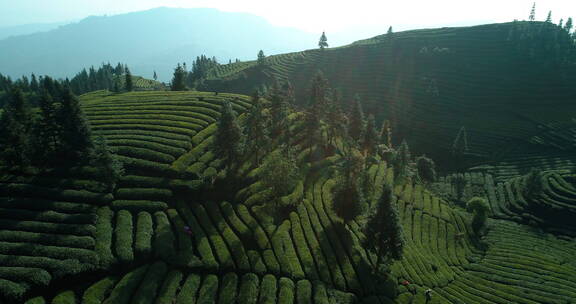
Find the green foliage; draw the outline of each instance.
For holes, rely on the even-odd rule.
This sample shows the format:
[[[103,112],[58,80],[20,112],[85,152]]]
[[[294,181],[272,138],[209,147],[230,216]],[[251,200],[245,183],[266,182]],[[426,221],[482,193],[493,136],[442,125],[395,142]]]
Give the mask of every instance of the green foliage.
[[[174,72],[171,84],[171,90],[174,91],[183,91],[187,90],[186,83],[186,72],[184,68],[184,67],[179,64],[178,64],[174,71]]]
[[[95,147],[94,152],[93,162],[97,167],[101,168],[104,173],[104,177],[110,186],[109,185],[109,190],[111,190],[115,187],[116,183],[120,177],[124,174],[124,168],[122,163],[112,153],[112,149],[110,149],[106,142],[105,138],[102,136],[97,136],[94,142]]]
[[[119,261],[122,263],[130,263],[134,260],[133,243],[133,223],[132,216],[130,212],[125,210],[120,210],[117,214],[115,233],[116,238],[115,247],[115,251]]]
[[[73,159],[86,159],[91,151],[93,144],[91,140],[91,130],[80,106],[79,100],[73,95],[70,89],[66,89],[63,94],[59,115],[59,119],[62,124],[62,138],[63,148],[67,155]]]
[[[0,155],[5,165],[15,166],[22,168],[30,164],[31,160],[32,145],[32,117],[31,110],[25,99],[21,90],[16,88],[11,91],[9,100],[4,106],[0,120]]]
[[[398,179],[408,178],[412,175],[410,161],[411,163],[411,154],[408,145],[406,141],[402,141],[401,145],[399,146],[398,150],[395,155],[393,164],[395,176]]]
[[[258,299],[259,291],[258,286],[259,288],[259,279],[254,273],[248,273],[242,276],[241,282],[239,290],[238,301],[240,303],[252,304],[256,304]]]
[[[364,233],[365,237],[364,244],[376,253],[377,260],[374,266],[377,271],[380,271],[381,262],[391,259],[397,260],[401,259],[404,251],[405,241],[397,207],[394,201],[392,188],[386,183],[376,206],[371,209],[364,227]]]
[[[269,141],[269,133],[266,124],[267,122],[262,112],[263,108],[258,91],[256,91],[253,96],[253,104],[246,119],[246,126],[244,130],[246,135],[246,154],[249,156],[254,155],[256,163],[259,164],[262,150],[267,151],[262,147],[266,147]]]
[[[528,198],[533,198],[540,194],[541,193],[543,189],[542,180],[542,174],[540,170],[536,168],[532,168],[529,174],[527,175],[525,185],[524,191],[524,195]]]
[[[117,282],[117,278],[109,276],[99,281],[88,288],[87,288],[82,297],[82,303],[87,304],[101,304]]]
[[[155,219],[156,227],[154,235],[153,246],[156,256],[160,258],[165,260],[169,260],[175,257],[175,238],[168,218],[164,212],[159,211],[154,214]]]
[[[534,3],[531,10],[529,17],[529,21],[535,21],[536,8],[536,4],[534,1]]]
[[[177,303],[196,303],[196,294],[200,286],[201,277],[197,274],[191,273],[187,278],[183,284],[179,294],[177,298]]]
[[[102,304],[129,304],[132,296],[140,284],[140,283],[145,276],[148,266],[146,265],[140,267],[129,273],[124,276],[113,289],[110,295]]]
[[[318,47],[322,50],[327,47],[329,46],[327,42],[327,38],[325,34],[325,32],[323,32],[319,40]]]
[[[466,188],[468,182],[464,176],[460,174],[458,174],[452,178],[452,183],[454,186],[456,194],[456,199],[460,201],[463,197],[465,188]]]
[[[149,304],[153,304],[156,298],[157,292],[168,270],[166,263],[160,261],[156,262],[150,266],[143,280],[134,296],[132,300],[133,303]]]
[[[370,156],[375,154],[377,148],[378,140],[379,142],[379,137],[376,130],[376,126],[374,116],[370,114],[368,118],[364,134],[363,133],[363,138],[361,142],[361,146],[363,150],[365,155],[369,155]]]
[[[155,303],[162,304],[172,304],[180,287],[180,283],[183,277],[183,273],[177,270],[171,270],[168,274],[162,286],[159,291],[158,296]]]
[[[67,290],[69,291],[65,291],[58,294],[53,298],[51,303],[54,304],[76,304],[77,302],[77,298],[73,290]]]
[[[416,159],[416,164],[418,172],[418,175],[422,181],[429,182],[429,183],[437,181],[436,180],[436,175],[435,164],[433,160],[425,156],[421,156]]]
[[[151,215],[147,212],[139,212],[137,218],[136,231],[134,252],[136,256],[145,258],[149,257],[152,251],[152,243],[153,227],[153,223]]]
[[[202,285],[199,291],[197,304],[215,304],[218,290],[218,276],[211,274],[205,277],[203,281]]]
[[[127,65],[125,68],[125,87],[126,91],[130,92],[133,91],[133,84],[132,75]]]
[[[215,135],[214,144],[217,152],[226,157],[228,167],[230,167],[236,159],[240,149],[241,130],[236,118],[236,116],[229,101],[225,101],[222,105],[220,118],[218,122],[218,129]]]
[[[238,277],[236,273],[230,272],[223,276],[221,285],[220,290],[221,290],[218,303],[221,304],[233,303],[236,300],[237,294]]]
[[[264,163],[260,168],[261,175],[260,176],[262,182],[266,187],[271,188],[275,198],[275,202],[277,206],[281,203],[280,197],[290,194],[296,185],[300,177],[300,173],[296,162],[293,156],[289,153],[280,150],[276,150],[269,154]]]
[[[364,114],[362,108],[362,104],[359,95],[355,95],[354,101],[352,105],[351,110],[350,117],[348,125],[348,133],[352,139],[358,142],[360,141],[364,132],[364,128],[365,124],[364,119]]]
[[[266,56],[265,56],[263,51],[261,49],[258,53],[257,58],[257,62],[260,67],[264,67],[266,64]]]
[[[486,221],[489,209],[488,203],[486,199],[479,197],[473,197],[468,201],[467,206],[467,211],[475,213],[472,222],[472,227],[474,231],[477,235],[481,235],[481,230],[484,228]]]

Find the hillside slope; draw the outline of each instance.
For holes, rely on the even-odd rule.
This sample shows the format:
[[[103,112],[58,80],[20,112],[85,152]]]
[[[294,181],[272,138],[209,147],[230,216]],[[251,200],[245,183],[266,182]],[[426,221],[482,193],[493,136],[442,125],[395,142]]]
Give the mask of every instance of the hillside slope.
[[[566,31],[552,24],[536,22],[515,22],[470,27],[417,30],[379,36],[334,49],[314,50],[267,57],[267,67],[259,67],[254,62],[221,67],[207,83],[204,89],[248,94],[255,89],[270,85],[274,79],[291,81],[300,100],[304,100],[311,80],[316,71],[321,70],[334,88],[339,89],[345,103],[349,103],[357,93],[361,98],[366,112],[391,121],[395,130],[394,141],[398,143],[405,138],[416,151],[431,155],[445,166],[452,162],[450,150],[459,130],[464,126],[467,132],[468,152],[468,166],[483,164],[497,165],[501,162],[516,164],[520,159],[534,158],[526,164],[519,164],[520,169],[536,164],[550,167],[557,161],[573,161],[574,139],[569,130],[573,129],[571,118],[576,109],[576,80],[575,49]],[[564,136],[559,126],[567,130]]]

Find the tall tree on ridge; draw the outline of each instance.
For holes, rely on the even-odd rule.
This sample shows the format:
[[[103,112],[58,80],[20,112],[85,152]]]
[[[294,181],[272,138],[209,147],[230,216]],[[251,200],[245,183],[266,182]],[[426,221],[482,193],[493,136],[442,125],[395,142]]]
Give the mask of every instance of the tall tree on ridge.
[[[362,106],[359,95],[354,96],[354,101],[352,105],[352,112],[349,120],[348,131],[349,135],[357,142],[361,139],[364,131],[364,114],[362,108]]]
[[[125,85],[126,91],[130,92],[133,91],[133,85],[132,76],[130,71],[128,67],[129,66],[126,66],[125,71]]]
[[[77,159],[85,159],[90,153],[93,146],[90,127],[81,109],[79,101],[69,88],[66,88],[63,93],[61,105],[59,113],[59,120],[61,121],[62,129],[62,141],[66,152],[70,153],[70,156]]]
[[[319,43],[318,45],[321,50],[329,46],[327,42],[327,38],[325,34],[325,32],[323,32],[320,38]]]
[[[26,101],[20,88],[16,87],[10,91],[9,101],[5,104],[4,109],[0,118],[0,154],[6,165],[22,168],[30,164],[31,148],[31,123],[32,117],[30,108]]]
[[[529,17],[529,21],[535,21],[536,8],[536,4],[534,1]]]
[[[544,21],[547,23],[552,23],[552,11],[549,11],[548,16],[547,14],[547,19]]]
[[[186,72],[182,65],[178,64],[176,68],[175,68],[171,84],[171,90],[174,91],[184,91],[187,89],[186,86]]]
[[[266,65],[266,56],[265,56],[263,51],[261,49],[258,53],[257,58],[257,62],[258,66],[263,67]]]

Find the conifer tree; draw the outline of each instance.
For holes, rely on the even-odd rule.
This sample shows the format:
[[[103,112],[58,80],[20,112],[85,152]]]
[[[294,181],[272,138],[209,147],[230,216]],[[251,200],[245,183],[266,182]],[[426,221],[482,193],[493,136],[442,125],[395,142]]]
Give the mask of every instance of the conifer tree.
[[[153,75],[153,79],[156,81],[158,77],[156,71],[154,71]]]
[[[570,33],[573,27],[573,21],[571,17],[569,18],[568,18],[566,23],[564,27],[565,30],[569,33]]]
[[[389,148],[392,148],[392,135],[391,124],[389,120],[384,120],[381,128],[379,138],[380,136],[380,142],[384,144]]]
[[[62,143],[66,154],[74,159],[87,159],[93,147],[93,144],[91,140],[91,132],[90,127],[83,113],[77,98],[72,92],[70,88],[66,88],[63,93],[58,118],[62,126]]]
[[[548,16],[547,14],[547,19],[544,21],[547,23],[552,23],[552,11],[549,11]]]
[[[63,150],[61,146],[61,126],[59,122],[53,100],[50,94],[46,91],[44,91],[39,101],[40,109],[40,120],[38,126],[38,140],[42,149],[42,153],[45,160],[49,160],[54,154]]]
[[[10,93],[8,102],[5,104],[0,121],[0,154],[5,164],[11,167],[15,166],[21,169],[30,164],[31,149],[31,133],[32,117],[30,108],[20,88],[14,87]]]
[[[340,177],[337,181],[336,187],[334,188],[333,203],[334,213],[346,222],[349,222],[364,212],[366,208],[366,204],[363,191],[361,186],[365,181],[364,171],[366,158],[357,149],[351,148],[348,152],[344,154],[342,159],[338,164]]]
[[[249,112],[246,121],[246,126],[245,130],[246,136],[247,152],[249,156],[253,154],[258,165],[260,162],[260,154],[262,147],[266,147],[269,139],[268,130],[266,127],[266,121],[264,115],[262,114],[263,108],[258,91],[255,91],[252,97],[252,107]]]
[[[329,46],[327,42],[327,38],[325,34],[325,32],[323,32],[320,38],[318,45],[321,50]]]
[[[269,91],[270,105],[270,112],[271,118],[270,122],[271,126],[271,133],[274,138],[278,137],[283,132],[287,130],[287,122],[288,110],[287,97],[284,90],[280,88],[278,83],[275,81],[270,92]]]
[[[125,71],[125,87],[126,91],[130,92],[133,91],[133,85],[132,76],[128,66],[126,66]]]
[[[529,21],[535,21],[536,8],[536,4],[534,1],[529,17]]]
[[[109,186],[109,191],[112,191],[114,188],[116,183],[119,179],[124,173],[124,168],[122,163],[112,154],[112,150],[107,144],[105,138],[102,136],[97,136],[94,142],[94,154],[93,163],[99,168],[103,171],[105,179]]]
[[[390,259],[399,260],[402,258],[405,241],[398,211],[394,200],[392,187],[386,183],[376,206],[369,213],[367,222],[364,227],[364,234],[366,237],[364,241],[364,245],[375,252],[377,258],[375,266],[378,267],[384,262]]]
[[[362,146],[365,155],[372,155],[376,152],[376,148],[378,144],[378,134],[376,130],[376,126],[374,116],[370,113],[367,120],[366,129],[363,135]]]
[[[257,58],[257,62],[258,66],[263,67],[266,65],[266,56],[264,54],[263,50],[260,50],[258,53]]]
[[[171,90],[174,91],[184,91],[187,89],[186,86],[186,72],[184,68],[179,64],[178,64],[174,71],[173,78],[171,84]]]
[[[354,141],[359,142],[362,137],[364,130],[364,114],[362,108],[362,106],[359,95],[356,95],[353,102],[352,107],[352,112],[350,116],[348,127],[348,133]]]
[[[386,35],[386,39],[389,41],[392,41],[394,37],[393,33],[393,29],[391,25],[388,30]]]
[[[317,71],[311,83],[310,92],[310,106],[315,107],[321,108],[326,107],[328,86],[328,82],[321,71]]]
[[[407,143],[404,139],[400,145],[395,157],[394,166],[394,171],[396,178],[404,178],[410,176],[410,164],[411,156],[409,148]]]
[[[273,200],[276,208],[281,207],[282,203],[281,197],[290,194],[293,189],[300,178],[300,173],[294,156],[288,152],[276,150],[266,157],[266,161],[260,169],[262,173],[261,180],[266,187],[271,189],[274,198]],[[284,145],[284,149],[288,149]]]
[[[30,86],[30,90],[33,92],[38,93],[39,91],[39,84],[35,75],[36,74],[32,74],[31,77]]]
[[[226,162],[229,169],[236,159],[240,149],[240,142],[242,133],[237,121],[236,116],[229,101],[225,101],[221,107],[221,114],[218,123],[218,129],[216,133],[214,143],[218,154],[226,156]]]

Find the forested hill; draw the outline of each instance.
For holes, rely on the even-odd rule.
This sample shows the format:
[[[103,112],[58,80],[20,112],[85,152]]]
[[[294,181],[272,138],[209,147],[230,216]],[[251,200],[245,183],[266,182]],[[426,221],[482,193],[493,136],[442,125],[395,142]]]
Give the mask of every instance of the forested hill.
[[[199,55],[215,56],[224,62],[237,59],[243,60],[255,58],[260,48],[269,54],[275,54],[299,50],[313,47],[316,37],[294,29],[275,27],[260,17],[248,14],[223,12],[213,9],[192,9],[158,8],[151,10],[112,16],[89,17],[79,22],[60,27],[52,31],[8,38],[0,41],[0,73],[16,78],[33,73],[40,75],[50,75],[57,78],[71,77],[84,67],[92,65],[97,66],[104,62],[124,62],[130,65],[134,74],[151,78],[155,69],[161,81],[168,81],[177,62],[190,62]]]
[[[554,145],[547,138],[555,137],[553,123],[569,123],[576,106],[576,87],[575,48],[568,29],[544,22],[513,22],[469,27],[418,30],[386,34],[357,42],[344,47],[319,49],[268,57],[265,64],[249,63],[226,65],[212,72],[213,76],[204,89],[248,94],[255,89],[270,85],[274,79],[290,80],[296,89],[297,100],[303,100],[313,76],[320,69],[332,85],[340,90],[342,102],[349,103],[357,93],[363,102],[365,111],[390,120],[396,131],[394,141],[408,140],[409,144],[418,151],[433,155],[438,160],[450,160],[449,151],[461,129],[465,135],[467,152],[475,164],[505,160],[519,150],[523,152],[545,150]]]

